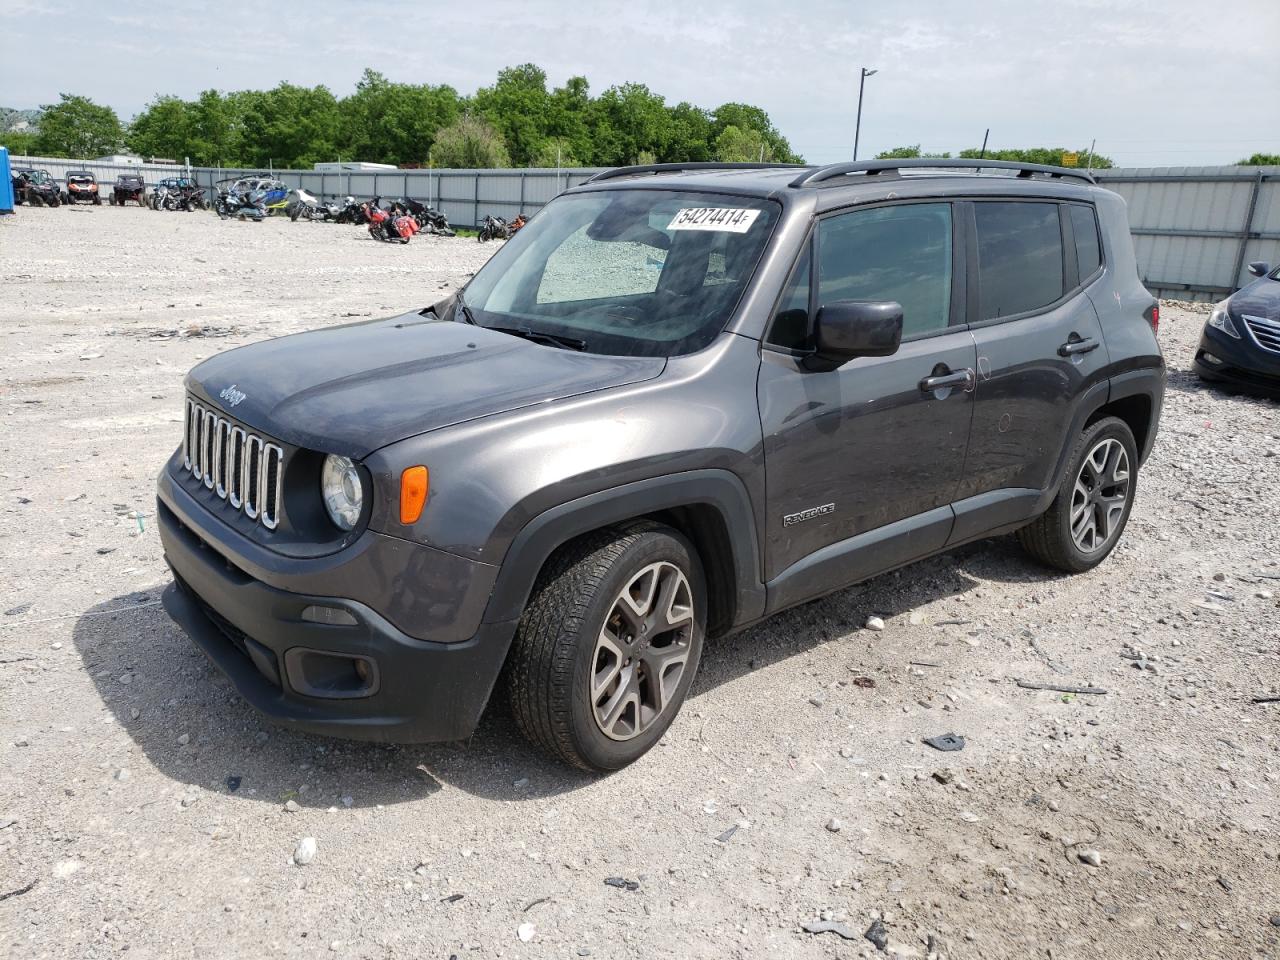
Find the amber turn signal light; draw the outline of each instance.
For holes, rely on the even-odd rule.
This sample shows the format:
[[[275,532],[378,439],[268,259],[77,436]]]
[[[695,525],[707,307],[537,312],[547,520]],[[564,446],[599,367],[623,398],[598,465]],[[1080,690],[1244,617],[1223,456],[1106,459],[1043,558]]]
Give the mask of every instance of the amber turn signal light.
[[[402,474],[400,500],[400,523],[407,525],[416,523],[420,517],[428,495],[429,483],[429,473],[427,467],[419,465],[405,469]]]

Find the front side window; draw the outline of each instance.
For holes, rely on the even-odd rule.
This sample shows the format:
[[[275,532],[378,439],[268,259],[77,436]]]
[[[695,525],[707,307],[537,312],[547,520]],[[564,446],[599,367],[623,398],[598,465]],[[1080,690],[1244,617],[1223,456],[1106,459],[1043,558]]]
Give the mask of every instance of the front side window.
[[[1057,204],[1030,202],[975,202],[981,313],[981,321],[1025,313],[1045,307],[1059,299],[1064,291],[1063,245]]]
[[[704,348],[720,333],[734,312],[779,216],[780,206],[773,201],[741,196],[644,189],[624,189],[565,195],[549,204],[494,255],[462,293],[467,308],[477,324],[568,341],[589,352],[633,356],[675,356]]]
[[[792,350],[803,350],[809,343],[809,315],[811,280],[811,254],[812,244],[807,242],[801,255],[797,261],[775,314],[766,343]]]
[[[949,323],[952,283],[952,216],[949,202],[893,205],[848,213],[821,220],[818,233],[818,306],[838,300],[873,301],[897,301],[903,308],[903,338],[908,338],[944,329]]]

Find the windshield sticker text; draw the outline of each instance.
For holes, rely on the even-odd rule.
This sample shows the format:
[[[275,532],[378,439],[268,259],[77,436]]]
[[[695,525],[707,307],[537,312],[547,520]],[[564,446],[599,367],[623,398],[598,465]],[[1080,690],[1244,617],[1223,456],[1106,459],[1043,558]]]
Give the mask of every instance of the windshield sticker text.
[[[719,208],[701,207],[699,208],[683,208],[677,211],[668,227],[669,230],[695,230],[728,232],[742,234],[746,233],[760,214],[759,210],[740,208]]]

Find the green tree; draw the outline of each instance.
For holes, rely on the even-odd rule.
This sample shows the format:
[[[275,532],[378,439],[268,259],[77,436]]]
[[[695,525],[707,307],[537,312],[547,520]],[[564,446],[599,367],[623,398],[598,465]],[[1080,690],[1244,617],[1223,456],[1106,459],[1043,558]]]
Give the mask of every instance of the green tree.
[[[671,125],[671,139],[664,160],[670,162],[699,162],[712,160],[715,149],[712,120],[708,112],[687,102],[682,102],[670,109]]]
[[[189,104],[178,97],[165,95],[157,97],[145,106],[142,112],[135,117],[130,125],[127,141],[128,148],[141,156],[166,158],[178,160],[189,155],[191,139]]]
[[[34,147],[38,134],[25,131],[6,131],[0,133],[0,146],[6,147],[12,156],[25,156],[34,154]]]
[[[552,145],[549,149],[553,153],[557,144],[568,151],[579,163],[593,157],[593,145],[590,124],[591,97],[588,81],[584,77],[574,76],[552,92],[549,99],[545,131]],[[546,146],[540,148],[541,155],[546,156]]]
[[[762,108],[740,103],[725,103],[712,111],[711,136],[713,140],[718,138],[728,126],[734,126],[741,130],[754,130],[758,132],[766,145],[772,161],[783,163],[796,163],[803,162],[801,157],[793,152],[788,142],[775,127],[768,115]]]
[[[1268,154],[1259,152],[1237,162],[1237,166],[1263,166],[1280,165],[1280,154]]]
[[[471,101],[472,108],[499,131],[515,165],[523,166],[529,163],[549,134],[548,121],[552,99],[546,88],[546,73],[534,64],[527,63],[500,71],[495,86],[478,90]]]
[[[467,115],[436,132],[430,158],[434,166],[446,168],[495,168],[510,167],[511,161],[501,134],[490,124],[478,117]]]
[[[573,151],[573,144],[566,138],[554,137],[543,141],[528,165],[532,167],[548,168],[561,167],[578,167],[583,166]]]
[[[189,105],[189,141],[183,155],[192,157],[194,163],[205,166],[238,166],[242,164],[241,148],[243,129],[237,98],[225,95],[211,89],[203,91],[197,99]]]
[[[946,159],[951,158],[951,154],[947,152],[939,153],[922,153],[920,144],[897,147],[882,152],[876,155],[875,159],[902,159],[921,158]]]
[[[34,145],[38,153],[50,156],[63,156],[73,158],[82,158],[107,154],[117,149],[124,140],[124,132],[116,112],[109,107],[99,105],[87,98],[63,93],[58,104],[43,106],[39,129]]]
[[[729,125],[724,128],[716,139],[715,145],[716,159],[727,162],[747,162],[772,161],[772,154],[762,135],[756,130],[750,128],[741,129],[734,125]]]
[[[628,83],[607,90],[592,103],[591,124],[593,147],[592,161],[599,165],[623,165],[639,161],[642,154],[668,158],[673,128],[672,119],[661,96],[653,93],[644,84]]]
[[[344,155],[355,159],[402,164],[423,164],[429,156],[437,130],[454,122],[461,113],[461,99],[451,86],[415,85],[391,82],[379,72],[366,69],[353,94],[340,101],[341,126],[340,149]]]
[[[341,122],[337,101],[326,87],[305,88],[282,82],[270,91],[246,91],[236,94],[243,129],[241,159],[251,166],[310,167],[314,162],[332,159],[337,155]]]

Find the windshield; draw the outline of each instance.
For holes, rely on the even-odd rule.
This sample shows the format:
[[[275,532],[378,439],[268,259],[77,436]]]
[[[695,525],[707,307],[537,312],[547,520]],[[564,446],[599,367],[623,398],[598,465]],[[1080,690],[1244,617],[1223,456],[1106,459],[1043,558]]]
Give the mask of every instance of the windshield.
[[[616,190],[562,196],[546,206],[492,257],[463,292],[466,307],[475,323],[529,335],[559,338],[592,353],[638,356],[673,356],[702,350],[720,333],[734,311],[781,211],[774,201],[739,196],[640,189]]]

